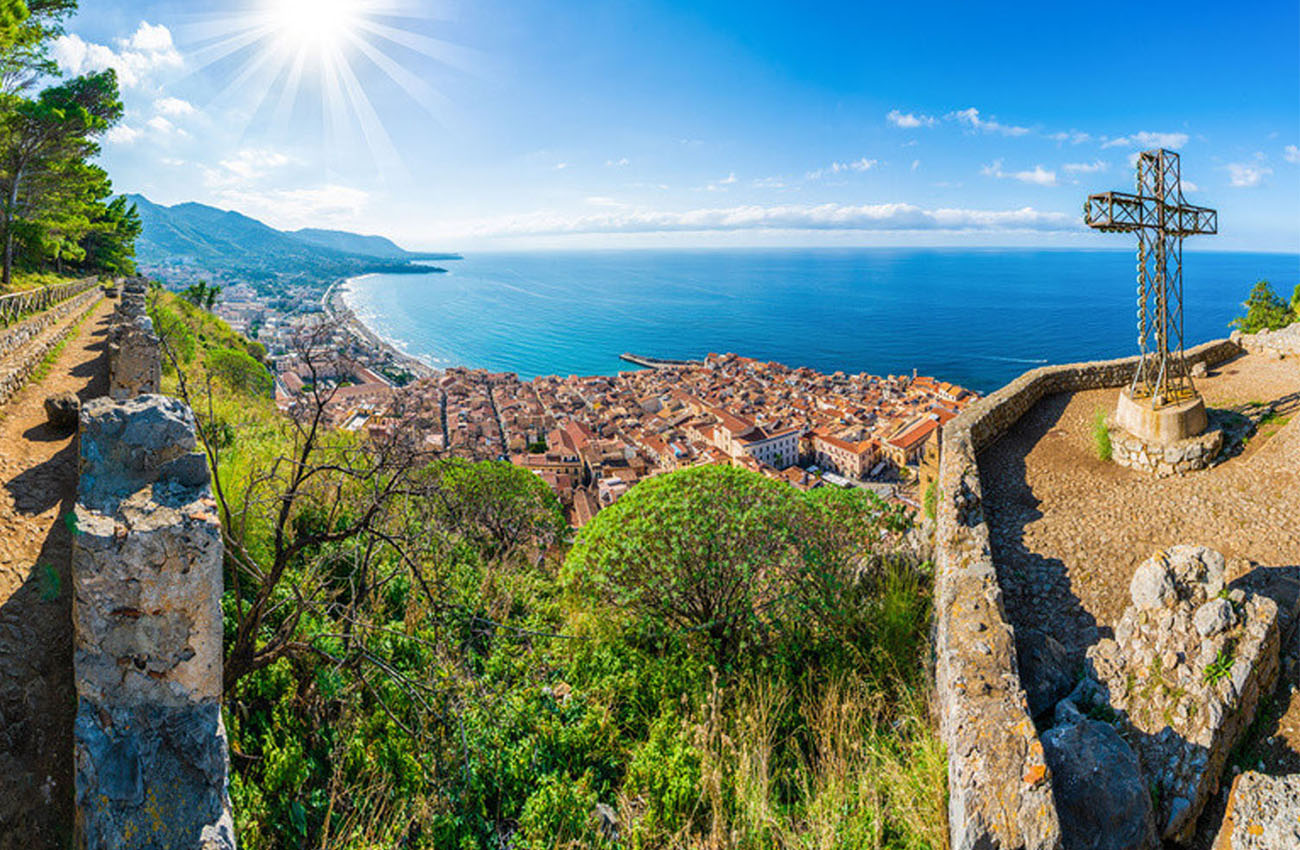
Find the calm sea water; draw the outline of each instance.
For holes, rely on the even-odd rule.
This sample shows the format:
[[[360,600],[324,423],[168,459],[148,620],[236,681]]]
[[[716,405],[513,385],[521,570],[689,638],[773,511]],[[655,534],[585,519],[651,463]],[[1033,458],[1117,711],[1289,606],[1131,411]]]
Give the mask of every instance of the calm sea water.
[[[446,265],[449,274],[368,276],[351,282],[348,303],[370,327],[408,353],[436,366],[465,365],[518,373],[524,380],[541,374],[609,374],[632,367],[617,360],[621,352],[682,359],[726,351],[827,371],[902,373],[915,369],[985,392],[1037,364],[1121,356],[1136,352],[1134,255],[1124,251],[932,250],[772,250],[582,252],[472,255]],[[1225,336],[1252,283],[1266,277],[1287,297],[1300,277],[1300,254],[1188,253],[1184,256],[1187,345]]]

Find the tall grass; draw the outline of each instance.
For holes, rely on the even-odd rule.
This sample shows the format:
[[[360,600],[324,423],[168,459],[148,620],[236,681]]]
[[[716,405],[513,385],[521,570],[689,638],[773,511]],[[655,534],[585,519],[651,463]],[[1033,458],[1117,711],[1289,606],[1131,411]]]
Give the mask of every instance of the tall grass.
[[[1098,409],[1094,415],[1092,426],[1092,437],[1096,454],[1101,461],[1111,461],[1113,449],[1107,424],[1107,415],[1105,409]]]

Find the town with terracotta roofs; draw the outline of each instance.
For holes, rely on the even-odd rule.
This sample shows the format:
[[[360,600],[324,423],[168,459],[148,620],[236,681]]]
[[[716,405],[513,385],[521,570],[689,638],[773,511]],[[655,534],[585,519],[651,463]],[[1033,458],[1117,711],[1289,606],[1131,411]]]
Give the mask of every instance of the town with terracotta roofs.
[[[704,359],[601,376],[545,376],[522,382],[516,374],[458,367],[424,374],[401,388],[392,380],[393,356],[351,324],[340,325],[327,347],[344,356],[328,358],[329,367],[288,353],[277,361],[276,394],[284,408],[315,381],[330,382],[327,414],[333,426],[382,436],[399,427],[416,430],[412,436],[421,450],[475,460],[505,459],[543,478],[557,494],[573,527],[581,527],[644,478],[688,467],[713,464],[740,466],[801,489],[829,486],[869,488],[885,499],[918,508],[936,472],[942,427],[979,396],[971,390],[929,376],[826,373],[730,354],[710,354]]]

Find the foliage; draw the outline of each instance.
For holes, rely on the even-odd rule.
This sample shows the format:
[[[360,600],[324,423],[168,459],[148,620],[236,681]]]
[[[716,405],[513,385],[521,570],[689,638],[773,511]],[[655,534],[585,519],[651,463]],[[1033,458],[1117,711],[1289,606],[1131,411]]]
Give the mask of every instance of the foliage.
[[[1206,666],[1202,677],[1206,683],[1214,684],[1230,675],[1234,662],[1232,645],[1229,641],[1219,652],[1215,660]]]
[[[935,519],[937,514],[938,492],[938,484],[937,480],[931,480],[925,491],[923,498],[923,509],[926,517],[931,520]]]
[[[209,352],[205,359],[205,365],[212,376],[224,382],[232,390],[255,396],[271,397],[273,387],[273,379],[266,367],[244,351],[227,348],[215,348]]]
[[[1255,333],[1263,329],[1274,330],[1282,328],[1294,321],[1300,321],[1300,287],[1299,285],[1290,305],[1277,294],[1268,281],[1262,280],[1255,284],[1243,306],[1246,311],[1245,315],[1234,319],[1231,325],[1245,333]]]
[[[222,289],[220,286],[211,285],[206,281],[201,281],[188,287],[180,293],[182,298],[195,306],[209,311],[213,309]]]
[[[166,385],[190,396],[216,473],[227,545],[225,612],[227,672],[226,713],[234,770],[230,786],[240,841],[247,849],[314,846],[372,848],[944,847],[946,760],[928,719],[926,667],[931,594],[929,569],[891,554],[908,517],[863,493],[830,489],[808,495],[737,469],[690,470],[641,483],[583,530],[572,552],[555,497],[537,477],[506,463],[421,458],[326,428],[307,440],[318,398],[284,416],[268,400],[206,375],[216,319],[176,297],[157,292],[150,312],[169,316],[202,347]],[[700,553],[714,539],[709,561],[724,575],[748,577],[745,612],[731,621],[742,634],[722,665],[710,630],[652,615],[656,601],[610,583],[646,570],[672,598],[683,598],[690,582],[711,591]],[[620,560],[631,539],[661,562],[639,568]],[[594,815],[599,804],[617,816],[617,845]],[[761,568],[754,552],[775,554],[780,569]],[[714,517],[675,528],[668,524],[693,515]]]
[[[1092,439],[1097,457],[1104,462],[1112,460],[1113,448],[1107,422],[1107,414],[1105,410],[1098,409],[1094,414],[1092,425]]]

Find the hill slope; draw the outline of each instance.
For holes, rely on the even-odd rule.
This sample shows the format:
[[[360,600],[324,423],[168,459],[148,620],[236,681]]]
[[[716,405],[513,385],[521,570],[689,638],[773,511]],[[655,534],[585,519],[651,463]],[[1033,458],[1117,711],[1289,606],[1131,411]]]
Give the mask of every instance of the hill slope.
[[[181,267],[218,277],[236,276],[253,280],[331,280],[341,276],[371,272],[429,272],[428,266],[416,266],[412,261],[427,259],[457,259],[456,255],[425,255],[405,251],[387,239],[343,232],[307,229],[296,233],[281,232],[251,217],[197,203],[186,203],[168,207],[153,203],[141,195],[129,195],[139,210],[145,231],[137,242],[137,258],[142,268],[154,272]]]

